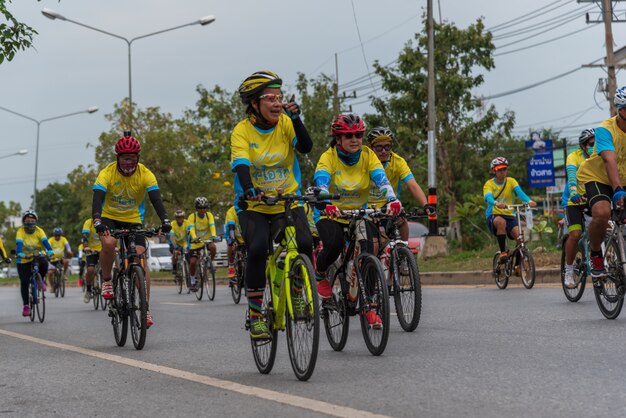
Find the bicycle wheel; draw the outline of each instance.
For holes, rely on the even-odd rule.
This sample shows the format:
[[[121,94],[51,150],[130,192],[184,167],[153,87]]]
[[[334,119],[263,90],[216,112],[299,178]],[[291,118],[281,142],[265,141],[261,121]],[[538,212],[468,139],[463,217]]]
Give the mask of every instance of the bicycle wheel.
[[[54,281],[55,292],[55,297],[58,298],[60,294],[60,285],[59,270],[58,265],[55,271],[53,279]]]
[[[534,258],[528,249],[524,247],[524,249],[520,251],[520,273],[523,285],[526,289],[530,289],[534,286],[535,282],[536,274]]]
[[[271,334],[271,338],[265,340],[251,339],[251,343],[252,351],[255,363],[260,373],[267,374],[272,370],[276,356],[277,342],[277,330],[274,329],[273,324],[273,317],[272,298],[271,291],[269,287],[269,279],[268,282],[268,286],[265,288],[261,310],[261,313],[267,322],[268,328]]]
[[[39,273],[37,273],[37,291],[36,304],[37,316],[40,323],[43,323],[45,318],[45,297],[43,289],[43,282],[41,277]]]
[[[114,299],[110,301],[109,310],[109,315],[111,318],[116,344],[121,347],[125,345],[127,339],[128,325],[128,317],[125,309],[125,302],[126,298],[124,290],[124,286],[122,282],[126,279],[124,275],[117,272],[113,279]]]
[[[216,288],[215,271],[212,262],[208,259],[205,267],[206,277],[204,282],[205,284],[207,296],[210,301],[213,301],[215,297]]]
[[[145,344],[147,329],[147,299],[145,273],[140,266],[134,265],[131,270],[130,291],[129,300],[130,322],[130,327],[133,344],[136,350],[141,350]]]
[[[63,299],[65,295],[65,277],[63,273],[63,271],[60,272],[60,277],[59,281],[60,285],[60,294]]]
[[[29,284],[29,301],[30,313],[29,317],[31,322],[34,322],[35,314],[35,303],[36,299],[35,288],[32,282],[33,279],[31,277],[31,281]]]
[[[363,254],[361,258],[359,271],[362,279],[363,287],[360,292],[360,321],[364,339],[367,347],[371,354],[378,356],[384,352],[388,341],[389,333],[390,312],[389,299],[387,284],[382,265],[379,259],[370,254]],[[380,318],[382,322],[381,326],[373,326],[369,324],[367,318],[369,312],[373,312]]]
[[[96,278],[98,286],[98,293],[97,295],[100,300],[100,306],[101,310],[105,311],[109,302],[108,300],[103,298],[102,293],[102,273],[101,269],[99,265],[97,265],[96,270],[95,278]]]
[[[566,249],[567,241],[569,236],[567,234],[562,241],[561,250],[562,248],[561,257],[561,283],[566,298],[571,302],[578,302],[584,293],[587,274],[587,267],[582,255],[578,247],[573,265],[574,267],[574,279],[577,287],[571,289],[565,286],[565,281]]]
[[[183,263],[178,259],[176,267],[175,265],[176,271],[175,279],[176,285],[177,293],[180,294],[182,293],[184,276],[183,267]],[[179,257],[183,257],[183,255],[179,255]]]
[[[321,315],[323,319],[324,327],[327,338],[330,345],[334,351],[342,351],[346,344],[349,331],[349,316],[347,312],[345,294],[342,290],[341,279],[342,273],[337,273],[337,264],[332,264],[327,271],[327,277],[331,279],[332,296],[330,299],[322,301]]]
[[[189,264],[188,262],[185,258],[183,261],[183,279],[188,295],[190,292],[190,281]]]
[[[597,285],[594,283],[594,293],[599,308],[603,315],[608,319],[614,319],[618,317],[622,309],[624,301],[624,276],[618,243],[614,240],[610,240],[607,246],[605,256],[605,265],[607,269],[608,276],[603,279],[599,279]]]
[[[194,293],[198,301],[202,300],[206,278],[207,274],[205,266],[203,262],[199,260],[196,266],[196,281],[197,279],[196,285],[197,291]]]
[[[98,279],[94,278],[94,282],[92,286],[92,302],[95,310],[97,311],[100,305],[100,289],[98,286],[97,280]]]
[[[493,266],[492,275],[498,288],[503,289],[507,288],[508,282],[508,277],[506,274],[506,267],[505,263],[500,263],[500,253],[495,253],[492,264]]]
[[[230,288],[232,298],[235,304],[239,304],[241,298],[242,288],[245,283],[245,267],[246,269],[245,260],[237,259],[235,263],[235,267],[236,279]]]
[[[419,323],[421,312],[421,282],[417,263],[414,255],[407,247],[400,247],[396,249],[396,259],[392,266],[391,274],[398,277],[394,282],[394,302],[399,323],[404,331],[411,332],[415,330]]]
[[[293,259],[289,273],[290,285],[289,297],[292,305],[293,317],[286,311],[286,329],[288,349],[292,368],[297,378],[302,381],[308,380],[314,371],[319,347],[319,303],[315,278],[315,272],[309,257],[303,254],[299,254]]]

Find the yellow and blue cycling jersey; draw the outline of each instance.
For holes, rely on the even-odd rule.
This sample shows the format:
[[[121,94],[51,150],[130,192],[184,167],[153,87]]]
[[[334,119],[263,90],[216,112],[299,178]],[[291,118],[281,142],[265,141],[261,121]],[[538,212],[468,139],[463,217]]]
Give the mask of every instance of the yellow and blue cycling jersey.
[[[506,177],[504,183],[498,184],[495,177],[484,183],[483,192],[484,200],[488,203],[486,211],[486,219],[493,215],[513,216],[513,212],[509,209],[502,209],[495,207],[496,203],[503,203],[508,205],[512,205],[516,195],[524,202],[530,202],[531,200],[523,191],[516,180],[510,177]]]
[[[94,190],[100,190],[105,192],[105,199],[102,212],[102,217],[122,222],[137,223],[142,223],[144,208],[144,200],[146,193],[159,188],[157,182],[156,178],[152,172],[142,164],[138,163],[137,170],[130,176],[123,176],[117,169],[117,163],[113,162],[103,169],[99,174],[93,187]]]
[[[80,261],[86,261],[86,256],[84,250],[84,246],[81,242],[78,247],[78,256]]]
[[[43,229],[39,227],[35,227],[35,230],[31,233],[27,232],[24,227],[20,227],[16,233],[16,250],[17,254],[23,253],[26,257],[21,257],[17,256],[16,263],[21,264],[28,263],[33,261],[33,255],[38,252],[52,251],[52,249],[45,233]]]
[[[401,184],[406,182],[414,177],[405,159],[393,152],[391,152],[389,161],[385,162],[383,165],[387,178],[394,189],[397,197],[399,197]],[[372,183],[371,184],[368,204],[370,207],[373,203],[379,208],[387,203],[387,199],[379,187]]]
[[[201,242],[194,243],[193,241],[197,238],[201,240],[207,240],[217,235],[213,214],[207,211],[204,217],[202,218],[196,213],[190,214],[187,220],[188,240],[188,247],[193,250],[202,248],[205,244]]]
[[[577,174],[578,183],[582,185],[589,182],[596,182],[608,185],[611,185],[606,170],[605,165],[600,154],[604,151],[614,151],[616,154],[618,171],[621,185],[626,185],[626,133],[621,130],[617,124],[617,115],[603,121],[599,127],[595,128],[595,149],[591,156],[580,165]]]
[[[234,226],[234,232],[235,238],[240,245],[244,243],[240,230],[238,217],[236,209],[234,206],[231,206],[227,212],[225,216],[224,231],[224,235],[228,241],[230,232],[229,230],[230,226]]]
[[[277,196],[277,188],[282,188],[285,194],[300,194],[301,173],[299,164],[294,150],[297,140],[291,119],[286,114],[281,114],[277,125],[267,130],[263,130],[253,125],[247,117],[237,124],[232,133],[231,140],[231,168],[234,172],[236,166],[243,164],[249,167],[253,186],[260,189],[267,196]],[[278,205],[271,206],[248,200],[248,210],[269,214],[275,214],[284,212],[284,206]],[[237,174],[235,174],[234,185],[236,196],[242,195],[244,191]],[[241,211],[238,206],[238,198],[235,199],[235,206],[237,212]]]
[[[180,226],[176,221],[172,222],[172,229],[168,235],[168,239],[170,244],[176,247],[183,247],[187,245],[188,220],[184,220]]]
[[[52,256],[50,261],[54,262],[64,259],[65,253],[71,251],[71,248],[67,239],[63,235],[58,239],[53,236],[52,239],[48,239],[53,252],[53,256]]]
[[[85,220],[82,229],[82,235],[87,238],[88,249],[89,247],[93,251],[101,251],[102,249],[100,238],[93,225],[93,219],[89,218]]]
[[[331,202],[340,209],[346,210],[363,208],[367,207],[368,199],[370,194],[371,182],[381,190],[381,195],[385,198],[385,202],[396,198],[394,191],[376,154],[369,147],[362,147],[358,161],[351,165],[346,164],[340,157],[337,147],[331,147],[322,154],[318,162],[314,176],[315,186],[320,188],[324,192],[340,195],[340,200]],[[314,217],[316,223],[320,216],[317,211]],[[338,221],[348,223],[347,219]]]
[[[4,247],[2,239],[0,237],[0,255],[2,258],[3,259],[7,259],[7,255]]]
[[[578,184],[576,175],[580,166],[586,159],[581,148],[567,155],[566,163],[567,183],[564,189],[564,200],[566,197],[566,204],[563,206],[574,205],[584,205],[586,202],[573,203],[569,197],[577,192],[581,196],[585,194],[584,187],[582,184]]]

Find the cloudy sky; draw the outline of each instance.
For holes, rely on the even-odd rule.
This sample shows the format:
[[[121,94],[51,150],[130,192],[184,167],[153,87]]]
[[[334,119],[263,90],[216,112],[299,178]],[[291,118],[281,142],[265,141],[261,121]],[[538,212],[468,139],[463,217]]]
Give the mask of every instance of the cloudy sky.
[[[312,77],[322,72],[334,76],[334,53],[339,53],[339,83],[358,93],[358,97],[351,102],[356,113],[369,110],[367,96],[375,86],[377,95],[383,95],[375,76],[370,80],[365,76],[375,59],[385,65],[395,60],[401,47],[421,29],[421,14],[427,1],[387,0],[250,1],[164,0],[18,0],[7,6],[18,19],[37,29],[35,48],[19,53],[13,61],[0,64],[0,106],[40,120],[99,106],[100,111],[41,123],[38,189],[53,181],[65,181],[66,174],[80,164],[91,164],[98,135],[110,127],[105,117],[128,93],[127,45],[124,41],[67,22],[49,20],[40,13],[45,6],[71,19],[130,39],[135,37],[191,22],[212,14],[218,19],[208,26],[195,25],[136,41],[132,47],[133,75],[133,100],[141,107],[156,106],[177,116],[197,102],[196,85],[219,86],[234,92],[243,78],[258,69],[273,69],[291,86],[300,71]],[[475,94],[489,96],[522,88],[567,72],[605,56],[603,25],[586,25],[584,13],[599,11],[593,3],[578,4],[575,0],[435,0],[435,16],[464,27],[482,16],[488,29],[493,29],[496,47],[496,68],[485,75],[486,82]],[[514,110],[517,117],[516,133],[523,134],[531,128],[552,127],[564,129],[564,135],[574,139],[583,128],[609,116],[604,95],[594,92],[599,78],[606,76],[601,68],[583,69],[532,89],[490,100],[501,111]],[[27,147],[29,154],[0,159],[0,200],[20,202],[24,208],[30,205],[34,181],[37,124],[0,110],[0,157]],[[614,23],[615,50],[626,37],[626,23]],[[618,86],[626,82],[622,74],[618,73]]]

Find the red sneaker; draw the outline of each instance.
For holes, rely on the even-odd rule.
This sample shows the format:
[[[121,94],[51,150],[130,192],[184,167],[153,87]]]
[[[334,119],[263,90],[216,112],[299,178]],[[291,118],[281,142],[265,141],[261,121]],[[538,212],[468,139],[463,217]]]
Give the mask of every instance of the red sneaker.
[[[29,305],[23,305],[23,307],[22,316],[26,317],[30,316],[30,309]]]
[[[105,299],[110,300],[114,298],[113,289],[112,285],[111,280],[106,280],[108,281],[103,281],[101,290],[103,299]]]
[[[374,329],[378,330],[382,328],[382,320],[379,316],[374,310],[369,310],[366,315],[366,319],[369,325]]]
[[[230,278],[235,277],[235,270],[234,266],[229,266],[228,269],[228,277]]]
[[[83,280],[84,279],[80,278],[78,280],[78,287],[82,287],[83,285]]]
[[[331,297],[332,297],[332,288],[330,284],[327,279],[323,279],[318,281],[317,282],[317,287],[318,293],[322,298],[327,299]]]
[[[154,326],[154,322],[150,311],[147,311],[147,315],[146,324],[147,328],[150,328],[153,324]]]

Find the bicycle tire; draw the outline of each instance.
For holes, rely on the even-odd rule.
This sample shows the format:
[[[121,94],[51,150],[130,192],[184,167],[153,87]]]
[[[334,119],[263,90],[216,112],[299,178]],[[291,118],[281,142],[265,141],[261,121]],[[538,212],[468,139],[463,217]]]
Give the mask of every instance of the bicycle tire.
[[[254,361],[260,373],[265,374],[271,373],[275,360],[277,348],[277,330],[274,329],[273,324],[273,317],[272,296],[268,279],[268,284],[265,289],[263,299],[261,310],[262,315],[268,323],[268,328],[270,331],[271,338],[266,340],[257,340],[250,338]]]
[[[37,285],[37,301],[36,305],[37,315],[40,323],[43,323],[45,318],[45,297],[42,284],[44,283],[39,273],[37,273],[37,283],[41,285]]]
[[[210,301],[213,301],[215,298],[216,290],[216,286],[215,271],[212,262],[208,259],[205,268],[206,273],[207,271],[205,282],[207,296]]]
[[[319,302],[315,278],[315,271],[309,257],[303,254],[298,254],[292,261],[289,273],[290,285],[290,291],[286,293],[291,301],[293,317],[286,310],[286,330],[288,350],[292,368],[298,380],[307,381],[311,376],[315,368],[319,346]],[[301,316],[296,317],[296,308],[293,302],[295,297],[302,298],[305,309]]]
[[[100,296],[99,298],[100,293],[100,289],[97,285],[97,281],[94,277],[94,283],[92,286],[92,301],[94,308],[95,311],[98,311],[100,304]]]
[[[125,345],[127,339],[128,327],[128,321],[129,319],[125,310],[125,295],[123,283],[122,283],[125,278],[118,271],[113,279],[114,297],[110,302],[109,309],[109,314],[111,318],[116,344],[121,347]]]
[[[60,289],[59,270],[57,266],[53,278],[55,280],[53,280],[55,291],[55,297],[58,298],[60,294]]]
[[[188,295],[190,292],[190,279],[189,266],[188,262],[185,258],[183,261],[183,278],[182,278],[186,288]]]
[[[594,292],[597,304],[602,314],[608,319],[616,319],[621,312],[624,301],[624,276],[622,268],[622,262],[618,245],[614,240],[610,240],[607,245],[605,256],[605,263],[608,267],[607,272],[609,276],[604,279],[599,279],[599,286],[594,285]]]
[[[62,298],[64,298],[65,294],[65,278],[63,272],[61,272],[60,277],[60,288],[61,286],[60,293]]]
[[[180,261],[180,258],[185,257],[182,255],[183,254],[179,255],[179,259],[175,267],[176,268],[176,272],[175,277],[177,293],[180,294],[182,293],[183,285],[184,274],[183,269],[183,262]]]
[[[29,298],[29,305],[30,311],[29,318],[31,322],[34,322],[35,316],[35,300],[36,296],[35,293],[35,289],[32,283],[33,278],[31,276],[31,281],[29,284],[29,292],[28,290]]]
[[[327,270],[327,277],[331,279],[332,296],[330,299],[321,303],[322,308],[320,313],[323,319],[324,327],[329,344],[334,351],[342,351],[346,345],[349,332],[350,317],[347,312],[345,295],[342,288],[340,273],[338,273],[336,263],[333,263]]]
[[[389,335],[390,311],[389,298],[386,278],[380,260],[373,255],[365,253],[361,255],[359,270],[364,288],[360,290],[360,319],[363,336],[367,347],[371,354],[377,356],[381,355],[385,350],[388,340]],[[381,329],[375,329],[369,325],[366,319],[366,301],[369,301],[369,306],[373,308],[382,321],[382,325]]]
[[[203,297],[204,291],[204,284],[206,280],[206,271],[205,266],[203,262],[198,262],[196,265],[196,285],[197,291],[194,293],[197,299],[197,300],[201,301]]]
[[[145,274],[141,266],[133,265],[131,269],[130,293],[129,298],[130,328],[133,344],[136,350],[142,350],[145,344],[147,331],[147,299]]]
[[[421,313],[421,306],[422,302],[421,293],[421,283],[418,266],[414,255],[407,247],[400,247],[396,249],[397,258],[391,267],[390,274],[394,274],[394,270],[398,272],[398,281],[393,280],[394,292],[394,302],[399,323],[403,330],[407,332],[411,332],[415,330],[419,324]],[[406,262],[405,266],[402,262]]]
[[[536,269],[534,259],[532,255],[528,249],[524,248],[520,253],[520,273],[521,279],[523,284],[526,289],[532,289],[535,283],[536,277]]]
[[[500,262],[500,253],[495,253],[492,264],[493,268],[492,272],[492,276],[493,276],[496,284],[499,289],[505,289],[508,285],[508,277],[505,272],[506,267],[505,264]]]
[[[571,289],[565,286],[565,279],[566,247],[569,234],[562,238],[561,250],[561,283],[566,299],[571,302],[578,302],[584,294],[585,286],[587,275],[587,267],[582,257],[582,255],[578,247],[575,257],[574,264],[574,273],[577,284],[576,288]]]
[[[243,284],[242,275],[245,273],[242,273],[243,268],[240,266],[240,262],[236,260],[235,267],[235,279],[232,283],[232,286],[230,286],[230,290],[232,299],[235,304],[239,304],[241,298],[242,288],[242,282]]]
[[[103,298],[102,293],[102,271],[99,265],[99,263],[96,268],[96,276],[98,280],[98,296],[100,300],[100,306],[101,310],[105,311],[109,302],[108,300]]]

